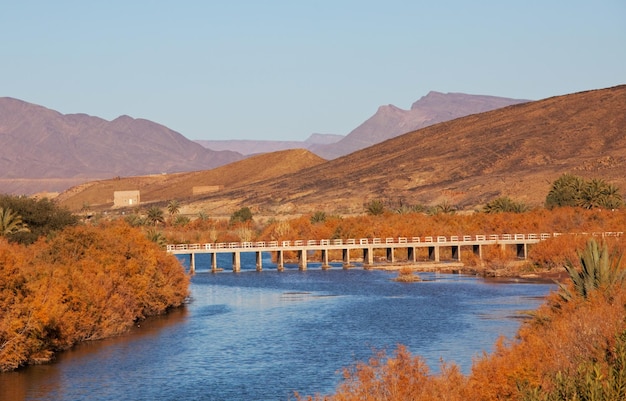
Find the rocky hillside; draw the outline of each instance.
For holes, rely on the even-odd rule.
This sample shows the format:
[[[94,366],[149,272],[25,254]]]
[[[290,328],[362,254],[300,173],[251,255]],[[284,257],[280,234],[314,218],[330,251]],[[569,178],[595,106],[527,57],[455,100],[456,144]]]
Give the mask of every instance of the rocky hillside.
[[[142,200],[167,200],[178,195],[184,200],[186,213],[195,213],[202,210],[212,215],[229,215],[239,207],[248,206],[257,214],[274,215],[320,211],[343,214],[362,213],[367,202],[377,198],[392,206],[421,204],[432,205],[444,202],[470,210],[500,196],[508,196],[531,205],[543,203],[552,182],[566,171],[587,178],[602,178],[626,191],[626,85],[605,89],[583,92],[515,105],[438,124],[397,137],[337,159],[325,162],[318,158],[311,166],[271,163],[260,157],[243,161],[206,173],[215,177],[205,180],[189,178],[190,185],[224,184],[219,191],[191,196],[181,188],[175,190],[164,183],[158,191],[169,191],[157,197],[157,188],[142,193]],[[310,152],[296,155],[289,153],[290,161],[310,156]],[[278,160],[286,159],[286,153],[262,155]],[[93,190],[112,197],[111,187]],[[74,206],[81,203],[77,190]],[[236,165],[237,175],[228,169]]]
[[[279,180],[267,180],[254,185],[205,197],[197,202],[197,207],[227,213],[220,203],[226,198],[232,204],[249,206],[264,214],[322,211],[344,213],[363,213],[363,205],[373,199],[380,199],[392,206],[421,204],[432,205],[446,202],[469,210],[500,196],[508,196],[531,205],[543,203],[552,182],[562,174],[568,172],[587,178],[602,178],[626,191],[626,85],[611,88],[584,92],[516,105],[435,125],[397,137],[343,157],[285,176]]]
[[[123,116],[111,121],[82,114],[62,114],[46,108],[11,98],[0,98],[0,192],[25,194],[41,191],[59,191],[77,182],[107,177],[139,175],[210,169],[244,158],[236,152],[215,152],[194,143],[178,133],[151,121]]]

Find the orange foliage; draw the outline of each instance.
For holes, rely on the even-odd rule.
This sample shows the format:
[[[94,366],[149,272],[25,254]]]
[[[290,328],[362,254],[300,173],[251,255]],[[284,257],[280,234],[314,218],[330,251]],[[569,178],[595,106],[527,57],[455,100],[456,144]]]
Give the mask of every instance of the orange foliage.
[[[66,349],[81,341],[97,339],[117,335],[125,331],[137,320],[164,312],[169,308],[181,305],[187,297],[189,280],[175,257],[166,254],[154,244],[146,239],[142,232],[121,222],[117,222],[103,227],[75,227],[66,229],[47,241],[42,239],[27,248],[0,242],[0,280],[3,284],[0,294],[0,371],[14,369],[25,364],[49,360],[55,351]]]
[[[464,400],[469,401],[524,400],[532,389],[541,389],[545,392],[554,391],[556,384],[555,379],[558,373],[571,377],[580,374],[581,367],[594,363],[601,378],[610,377],[618,335],[626,331],[626,283],[609,290],[603,289],[592,292],[585,298],[579,296],[567,302],[556,293],[550,294],[545,305],[538,309],[530,320],[523,323],[515,339],[507,341],[503,338],[498,341],[493,352],[475,360],[468,376],[462,375],[456,366],[443,364],[439,374],[431,374],[422,358],[411,355],[404,346],[399,346],[393,356],[388,357],[383,353],[378,353],[367,363],[361,362],[344,371],[344,379],[333,396],[301,397],[297,395],[298,400],[348,401],[365,400],[411,401],[428,400]],[[622,254],[626,251],[626,240],[612,242]]]

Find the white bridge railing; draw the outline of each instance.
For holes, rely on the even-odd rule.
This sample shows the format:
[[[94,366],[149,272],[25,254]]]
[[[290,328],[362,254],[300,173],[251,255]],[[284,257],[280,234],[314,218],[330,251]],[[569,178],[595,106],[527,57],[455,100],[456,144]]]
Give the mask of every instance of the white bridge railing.
[[[274,241],[240,242],[213,243],[195,244],[175,244],[167,245],[167,252],[184,251],[196,251],[262,249],[272,250],[283,249],[300,249],[308,247],[341,247],[350,246],[363,247],[371,245],[390,245],[399,244],[404,247],[413,244],[425,246],[429,244],[447,244],[454,245],[490,243],[507,241],[536,242],[563,235],[562,233],[532,233],[530,234],[501,234],[479,235],[448,236],[402,237],[372,238],[348,239],[296,240]],[[620,232],[599,232],[571,234],[572,235],[585,235],[607,237],[618,237],[624,234]]]

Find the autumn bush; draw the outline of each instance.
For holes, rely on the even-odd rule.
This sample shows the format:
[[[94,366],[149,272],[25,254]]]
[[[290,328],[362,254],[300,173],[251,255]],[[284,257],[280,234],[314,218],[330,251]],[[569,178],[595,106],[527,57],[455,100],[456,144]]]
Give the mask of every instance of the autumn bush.
[[[620,256],[626,251],[626,243],[622,240],[597,242],[592,238],[570,263],[578,267],[570,272],[573,277],[589,275],[593,280],[582,279],[589,285],[584,292],[576,289],[578,280],[574,280],[560,290],[549,295],[545,304],[533,313],[533,317],[522,324],[516,337],[512,339],[499,338],[493,353],[483,355],[475,360],[468,375],[462,375],[457,365],[442,363],[439,373],[433,375],[421,357],[413,355],[401,344],[392,355],[377,352],[368,362],[360,362],[344,370],[343,378],[334,395],[296,396],[298,400],[355,401],[369,400],[406,401],[437,400],[492,401],[501,400],[537,401],[568,400],[626,400],[626,301],[625,268]]]
[[[49,360],[56,351],[65,350],[81,341],[101,339],[123,333],[137,321],[152,315],[160,314],[173,307],[180,306],[188,296],[188,278],[176,258],[165,253],[139,230],[120,221],[95,227],[87,226],[69,227],[47,239],[41,238],[30,246],[15,245],[0,239],[0,363],[0,371],[11,370],[25,365]]]

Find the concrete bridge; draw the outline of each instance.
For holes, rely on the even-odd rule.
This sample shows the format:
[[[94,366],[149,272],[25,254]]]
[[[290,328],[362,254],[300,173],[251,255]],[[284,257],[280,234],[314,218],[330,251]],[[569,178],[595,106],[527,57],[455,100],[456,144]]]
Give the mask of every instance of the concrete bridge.
[[[482,258],[484,246],[498,245],[504,248],[510,247],[514,249],[518,258],[526,260],[529,245],[560,235],[559,233],[543,233],[539,234],[519,234],[444,236],[410,237],[387,238],[337,239],[255,242],[244,242],[167,245],[167,253],[190,256],[190,272],[195,272],[195,254],[211,254],[211,271],[218,271],[217,254],[232,254],[232,270],[237,273],[241,268],[241,252],[256,253],[256,271],[262,271],[262,252],[269,252],[276,255],[277,267],[279,271],[284,270],[284,252],[291,252],[297,254],[299,270],[307,270],[308,254],[315,252],[321,252],[322,269],[329,268],[329,251],[341,252],[344,269],[350,267],[351,252],[361,252],[364,267],[374,266],[374,250],[385,250],[385,263],[395,263],[395,250],[405,248],[408,262],[417,262],[417,249],[424,248],[428,250],[428,261],[439,262],[444,249],[448,251],[451,260],[461,261],[461,247],[469,248],[477,257]],[[601,233],[601,235],[618,235],[622,233]]]

